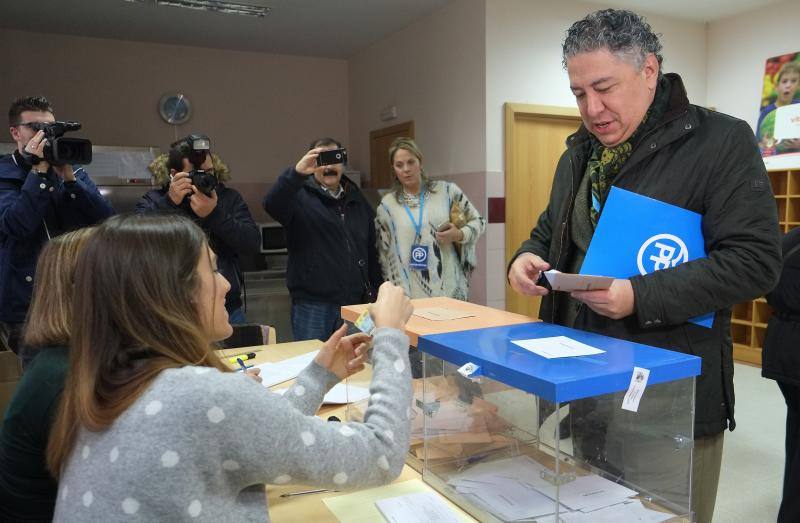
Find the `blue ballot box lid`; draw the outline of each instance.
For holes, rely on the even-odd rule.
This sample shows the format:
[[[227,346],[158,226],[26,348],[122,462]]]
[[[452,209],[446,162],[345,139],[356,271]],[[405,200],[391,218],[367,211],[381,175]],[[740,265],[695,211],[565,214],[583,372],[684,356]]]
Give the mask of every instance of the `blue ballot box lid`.
[[[647,386],[700,375],[701,358],[686,354],[542,322],[419,336],[418,350],[459,366],[471,362],[481,367],[481,375],[555,402],[561,402],[627,390],[634,367],[647,368],[650,372]],[[563,335],[606,352],[595,355],[548,359],[513,344],[512,340],[536,339]]]

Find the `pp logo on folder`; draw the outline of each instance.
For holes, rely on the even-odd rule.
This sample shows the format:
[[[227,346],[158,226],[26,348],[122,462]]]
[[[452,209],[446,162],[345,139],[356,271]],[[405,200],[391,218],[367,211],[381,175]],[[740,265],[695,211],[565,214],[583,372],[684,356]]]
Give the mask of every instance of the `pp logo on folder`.
[[[702,216],[692,211],[616,187],[612,187],[579,273],[623,278],[628,278],[638,274],[642,275],[673,268],[688,261],[706,257],[702,227]],[[713,325],[714,312],[688,320],[709,329]]]
[[[637,266],[641,275],[660,270],[674,267],[689,260],[688,248],[681,238],[671,234],[658,234],[649,238],[640,248],[637,257]]]

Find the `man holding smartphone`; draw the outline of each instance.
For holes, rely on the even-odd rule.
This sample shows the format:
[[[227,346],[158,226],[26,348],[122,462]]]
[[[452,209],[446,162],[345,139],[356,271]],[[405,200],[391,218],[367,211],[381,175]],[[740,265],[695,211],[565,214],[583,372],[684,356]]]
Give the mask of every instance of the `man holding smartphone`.
[[[342,174],[347,156],[340,142],[332,138],[322,138],[311,142],[308,151],[293,168],[286,168],[263,201],[264,210],[285,227],[289,254],[287,273],[287,285],[292,298],[292,324],[294,340],[327,339],[341,323],[340,306],[373,301],[376,291],[382,280],[377,257],[374,223],[375,213],[355,183]]]

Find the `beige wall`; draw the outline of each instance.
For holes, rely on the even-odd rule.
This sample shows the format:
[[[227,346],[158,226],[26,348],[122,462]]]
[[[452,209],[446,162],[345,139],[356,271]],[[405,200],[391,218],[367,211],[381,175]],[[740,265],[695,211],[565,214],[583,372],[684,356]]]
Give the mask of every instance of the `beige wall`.
[[[474,172],[483,169],[485,162],[485,75],[484,0],[456,0],[442,9],[362,51],[349,60],[351,165],[365,172],[369,170],[369,131],[414,119],[416,138],[425,155],[425,168],[428,173],[435,176]],[[383,123],[379,117],[380,111],[389,104],[397,107],[398,119]]]
[[[267,183],[275,179],[283,167],[295,163],[314,137],[330,135],[346,141],[348,133],[347,61],[340,60],[278,55],[20,32],[0,29],[0,46],[4,70],[0,96],[4,111],[12,98],[33,93],[43,93],[54,103],[57,117],[78,120],[84,125],[81,133],[98,145],[157,146],[165,149],[174,139],[194,131],[204,132],[212,138],[212,146],[231,167],[234,181]],[[156,110],[157,101],[164,93],[177,90],[187,94],[193,105],[194,115],[191,121],[175,130],[162,121]]]
[[[708,58],[707,62],[708,104],[720,111],[748,121],[754,129],[758,119],[765,63],[768,57],[800,51],[800,31],[797,26],[800,21],[800,3],[796,0],[787,0],[765,8],[710,23],[708,29]]]

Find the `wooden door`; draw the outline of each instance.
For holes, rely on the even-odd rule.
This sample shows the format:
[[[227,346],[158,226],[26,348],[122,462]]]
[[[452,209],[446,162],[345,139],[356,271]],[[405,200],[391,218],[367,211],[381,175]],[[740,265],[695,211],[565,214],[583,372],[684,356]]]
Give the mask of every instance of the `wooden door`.
[[[547,205],[557,162],[566,147],[565,141],[568,136],[576,131],[580,124],[578,109],[558,107],[505,103],[505,252],[507,264],[523,241],[530,237],[531,230]],[[541,299],[520,295],[506,283],[506,310],[537,317]]]
[[[391,187],[394,177],[389,161],[388,151],[391,144],[397,137],[405,137],[414,138],[414,122],[410,121],[389,127],[372,131],[370,133],[370,188],[377,189],[383,189]]]

